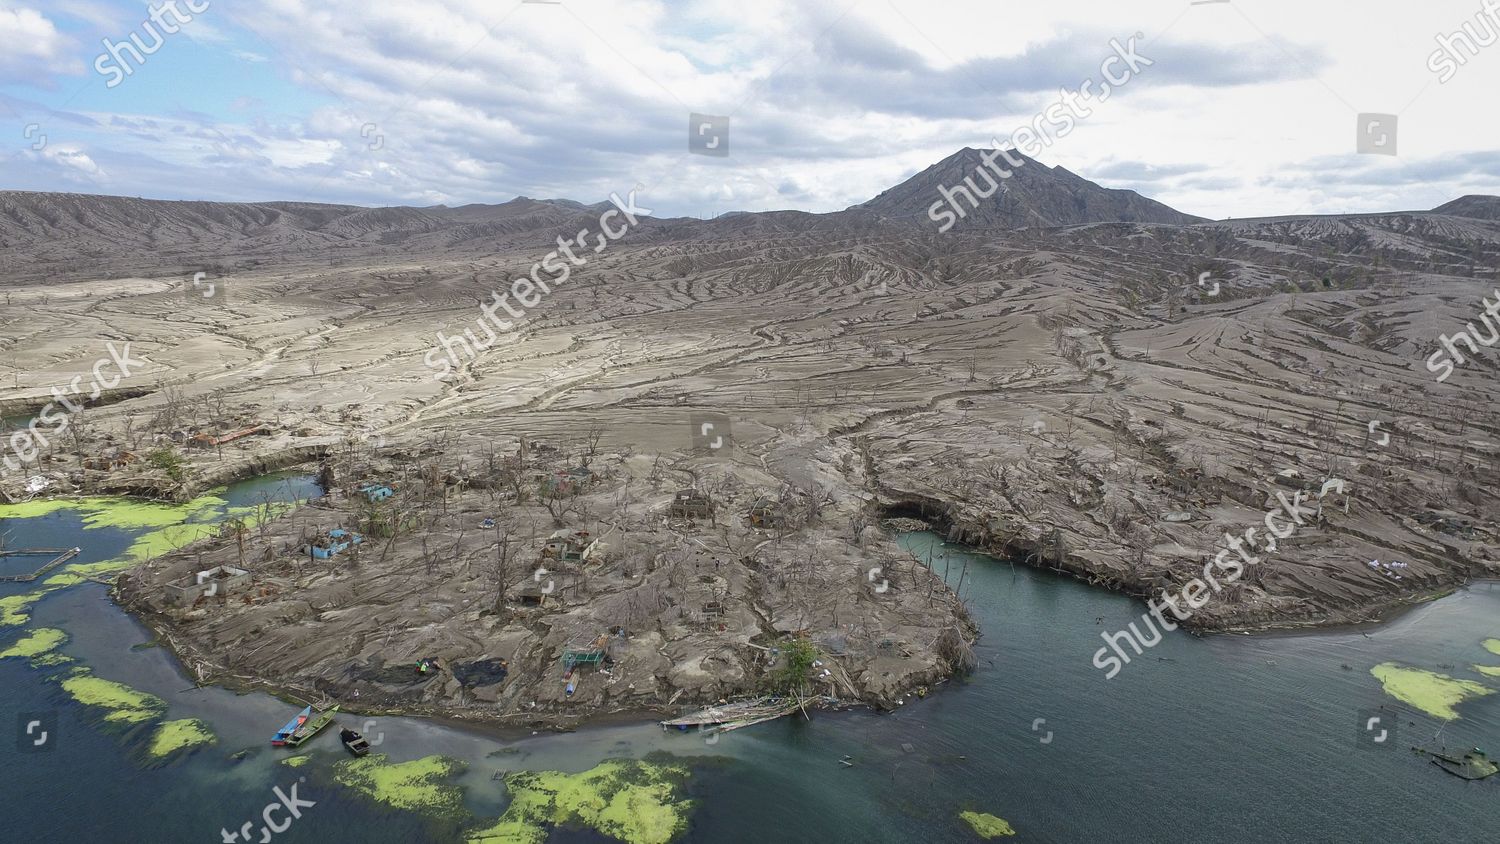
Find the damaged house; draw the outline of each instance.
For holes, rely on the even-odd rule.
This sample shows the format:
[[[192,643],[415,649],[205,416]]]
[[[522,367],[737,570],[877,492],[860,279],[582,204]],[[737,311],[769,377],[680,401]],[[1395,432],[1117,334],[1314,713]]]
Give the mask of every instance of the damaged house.
[[[253,575],[246,570],[220,565],[163,585],[164,598],[169,605],[184,606],[192,604],[201,598],[222,596],[248,589],[253,583]]]

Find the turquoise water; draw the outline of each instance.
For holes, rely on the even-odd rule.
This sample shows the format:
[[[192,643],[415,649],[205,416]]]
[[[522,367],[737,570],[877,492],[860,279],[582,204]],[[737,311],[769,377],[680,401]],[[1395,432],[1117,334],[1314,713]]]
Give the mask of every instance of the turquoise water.
[[[1464,783],[1410,753],[1411,744],[1479,745],[1500,754],[1500,694],[1462,704],[1462,718],[1445,726],[1386,697],[1368,669],[1391,660],[1479,681],[1468,664],[1500,664],[1479,642],[1500,635],[1500,585],[1482,583],[1372,629],[1313,634],[1195,638],[1175,633],[1110,681],[1090,663],[1101,633],[1139,619],[1139,604],[1059,577],[945,547],[930,534],[911,534],[902,543],[957,575],[964,559],[971,563],[964,594],[983,630],[977,672],[885,716],[862,711],[783,719],[709,740],[641,724],[508,740],[412,718],[379,718],[365,730],[396,761],[444,753],[471,765],[460,781],[475,817],[494,817],[507,800],[494,772],[517,769],[583,771],[606,759],[666,752],[692,765],[689,841],[897,842],[978,840],[956,816],[967,808],[1008,819],[1023,842],[1305,842],[1309,841],[1484,842],[1500,841],[1500,782]],[[259,816],[275,784],[285,789],[302,777],[300,797],[317,803],[274,841],[388,842],[461,840],[459,826],[377,807],[327,780],[328,766],[347,757],[333,736],[321,736],[306,748],[313,763],[293,771],[266,739],[297,708],[264,695],[194,688],[166,651],[135,647],[149,636],[92,584],[55,592],[36,606],[32,625],[63,627],[73,638],[63,649],[101,675],[166,699],[170,718],[200,717],[217,732],[219,743],[163,768],[143,770],[132,755],[132,738],[101,731],[39,671],[18,660],[0,660],[0,698],[7,712],[56,709],[59,735],[53,752],[22,754],[11,740],[0,743],[6,761],[0,820],[7,841],[219,841],[220,831]],[[17,544],[85,544],[89,559],[108,559],[130,544],[128,533],[91,530],[58,514],[1,524]],[[1383,747],[1357,741],[1362,713],[1384,706],[1398,734]],[[549,841],[606,841],[589,830],[555,830]],[[228,497],[247,504],[267,486],[238,485]],[[311,482],[302,478],[276,494],[306,498]],[[228,757],[246,747],[253,752],[241,762]],[[17,635],[0,629],[0,648]]]

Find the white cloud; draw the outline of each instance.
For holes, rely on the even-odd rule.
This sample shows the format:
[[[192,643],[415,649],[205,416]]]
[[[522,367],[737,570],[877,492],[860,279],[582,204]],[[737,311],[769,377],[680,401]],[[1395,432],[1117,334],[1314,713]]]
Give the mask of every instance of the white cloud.
[[[1436,34],[1454,31],[1476,13],[1476,0],[1362,3],[1355,21],[1346,5],[1289,0],[1207,5],[1082,2],[999,6],[990,0],[809,4],[787,0],[704,0],[685,5],[657,0],[568,0],[562,5],[426,0],[371,5],[365,0],[267,0],[255,9],[217,4],[203,16],[226,59],[268,63],[329,104],[275,123],[238,91],[221,103],[180,103],[205,114],[246,113],[241,124],[128,113],[131,127],[156,116],[165,126],[100,138],[90,151],[121,178],[149,179],[128,192],[197,191],[225,198],[276,198],[358,202],[501,201],[517,194],[596,201],[639,180],[664,214],[793,208],[824,212],[859,203],[963,146],[979,146],[1029,120],[1064,87],[1075,88],[1112,52],[1107,41],[1141,32],[1153,65],[1040,157],[1112,186],[1131,187],[1189,212],[1216,216],[1433,206],[1462,193],[1500,190],[1500,161],[1462,157],[1494,147],[1493,91],[1500,46],[1470,61],[1450,84],[1439,85],[1425,66]],[[1353,155],[1356,111],[1401,112],[1401,158],[1383,162]],[[687,155],[687,112],[732,115],[727,160]],[[56,58],[67,54],[54,27],[31,12],[39,37],[19,39]],[[170,169],[184,175],[167,182],[150,175]],[[1450,159],[1470,162],[1464,169],[1434,166]],[[383,138],[374,150],[366,124]]]
[[[78,47],[73,40],[59,31],[52,21],[37,10],[25,7],[0,7],[0,43],[5,46],[0,51],[0,82],[18,82],[41,83],[54,74],[78,73],[80,66],[72,54]]]
[[[42,154],[49,160],[88,176],[97,178],[105,176],[104,171],[81,149],[75,146],[58,146],[45,149]]]

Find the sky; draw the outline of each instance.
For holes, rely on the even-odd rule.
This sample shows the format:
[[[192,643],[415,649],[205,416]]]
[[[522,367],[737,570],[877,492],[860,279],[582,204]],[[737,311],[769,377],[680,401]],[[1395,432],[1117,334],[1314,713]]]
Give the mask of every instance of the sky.
[[[1074,112],[1073,126],[1022,152],[1110,187],[1133,189],[1185,212],[1212,218],[1426,209],[1470,193],[1500,194],[1500,42],[1500,0],[1271,0],[1017,3],[1006,0],[693,0],[176,0],[171,9],[134,0],[0,1],[0,189],[229,201],[294,201],[417,206],[504,202],[517,196],[595,201],[638,187],[640,204],[661,217],[788,209],[827,213],[861,203],[964,147],[987,148],[1036,121],[1064,92],[1103,82],[1102,64],[1120,48],[1135,55],[1135,75]],[[1450,40],[1467,25],[1476,53]],[[108,52],[133,37],[151,50]],[[1121,58],[1105,69],[1117,79],[1128,65]],[[1396,155],[1358,151],[1371,142]],[[711,155],[689,151],[711,139]]]

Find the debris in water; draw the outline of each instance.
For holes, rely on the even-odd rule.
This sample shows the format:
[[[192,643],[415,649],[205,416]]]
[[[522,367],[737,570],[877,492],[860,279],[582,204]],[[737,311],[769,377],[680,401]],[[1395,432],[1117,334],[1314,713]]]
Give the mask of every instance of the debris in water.
[[[1483,750],[1475,748],[1467,752],[1461,757],[1456,757],[1443,752],[1428,751],[1421,748],[1413,748],[1417,753],[1431,756],[1433,763],[1447,772],[1466,780],[1480,780],[1495,775],[1500,769],[1495,762],[1489,760]]]

